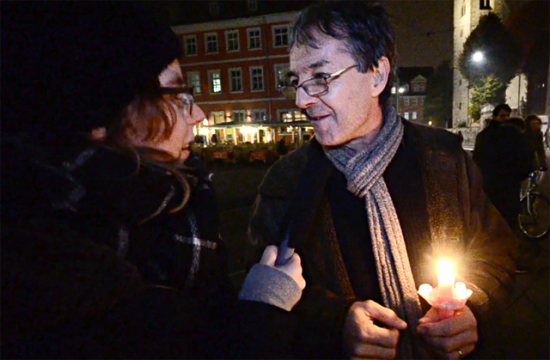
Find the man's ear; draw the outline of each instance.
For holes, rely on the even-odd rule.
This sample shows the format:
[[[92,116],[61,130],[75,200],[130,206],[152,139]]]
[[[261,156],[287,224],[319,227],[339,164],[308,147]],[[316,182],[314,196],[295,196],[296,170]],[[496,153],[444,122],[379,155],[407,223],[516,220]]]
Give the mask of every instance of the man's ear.
[[[387,57],[381,57],[378,61],[378,66],[374,67],[372,71],[373,73],[373,78],[372,97],[378,97],[383,92],[388,82],[390,76],[391,68],[389,61]]]

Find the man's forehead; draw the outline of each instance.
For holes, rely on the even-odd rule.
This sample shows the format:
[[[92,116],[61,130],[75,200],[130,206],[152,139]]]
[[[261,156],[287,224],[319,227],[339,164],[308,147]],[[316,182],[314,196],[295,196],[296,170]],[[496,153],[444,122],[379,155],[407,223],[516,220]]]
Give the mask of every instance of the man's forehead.
[[[290,72],[296,72],[310,70],[323,67],[334,63],[344,54],[344,56],[349,56],[349,52],[344,41],[331,38],[326,38],[326,41],[320,42],[318,47],[316,48],[303,44],[299,46],[297,45],[293,46],[290,52]]]

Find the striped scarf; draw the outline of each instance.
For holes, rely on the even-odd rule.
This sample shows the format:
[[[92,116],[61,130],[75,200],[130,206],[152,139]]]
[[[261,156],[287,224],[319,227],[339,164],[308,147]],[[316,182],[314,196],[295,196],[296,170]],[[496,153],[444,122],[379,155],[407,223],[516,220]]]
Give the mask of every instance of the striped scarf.
[[[356,151],[344,146],[332,148],[324,148],[325,153],[338,170],[346,176],[348,190],[357,196],[365,199],[369,227],[380,287],[385,306],[391,309],[402,319],[408,323],[408,330],[401,335],[397,351],[398,357],[402,359],[413,359],[412,349],[418,320],[422,317],[422,311],[411,269],[403,234],[395,208],[383,177],[384,172],[396,153],[403,137],[404,131],[404,126],[399,117],[392,108],[388,110],[384,117],[384,123],[377,137],[363,146],[362,150]]]

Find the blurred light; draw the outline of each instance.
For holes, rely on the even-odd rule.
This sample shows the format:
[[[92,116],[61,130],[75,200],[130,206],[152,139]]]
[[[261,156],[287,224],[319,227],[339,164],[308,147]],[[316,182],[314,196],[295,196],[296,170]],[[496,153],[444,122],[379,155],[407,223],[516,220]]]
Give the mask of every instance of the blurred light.
[[[208,126],[208,120],[205,118],[203,121],[203,126]]]
[[[473,54],[472,59],[474,62],[479,63],[483,62],[484,58],[484,56],[482,52],[481,51],[477,51]]]
[[[398,91],[400,93],[404,93],[405,92],[405,88],[401,87],[400,87]]]
[[[428,123],[429,126],[432,126],[432,122],[431,119]]]

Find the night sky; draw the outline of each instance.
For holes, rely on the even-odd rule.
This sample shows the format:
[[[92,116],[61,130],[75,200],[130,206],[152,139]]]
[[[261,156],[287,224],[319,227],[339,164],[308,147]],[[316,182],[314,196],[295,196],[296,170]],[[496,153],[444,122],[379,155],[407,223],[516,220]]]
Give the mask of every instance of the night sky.
[[[381,2],[388,12],[396,29],[398,54],[397,65],[402,67],[419,66],[436,66],[443,60],[452,60],[453,38],[453,0],[383,0]]]
[[[398,54],[397,65],[402,67],[419,66],[436,66],[443,60],[452,60],[453,0],[379,0],[389,13],[392,21],[396,29]],[[198,23],[208,21],[208,1],[162,1],[155,4],[164,4],[168,9],[171,25],[176,25]],[[282,12],[301,9],[314,1],[263,1],[258,1],[261,10]],[[236,14],[232,17],[246,17],[246,1],[237,1],[225,0],[222,5],[226,14]]]

